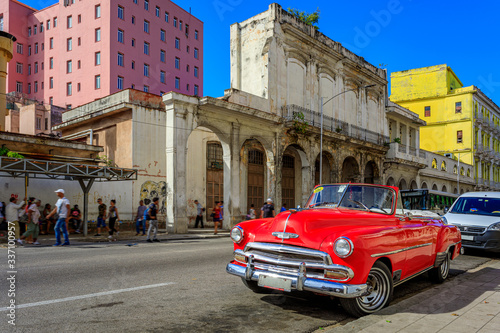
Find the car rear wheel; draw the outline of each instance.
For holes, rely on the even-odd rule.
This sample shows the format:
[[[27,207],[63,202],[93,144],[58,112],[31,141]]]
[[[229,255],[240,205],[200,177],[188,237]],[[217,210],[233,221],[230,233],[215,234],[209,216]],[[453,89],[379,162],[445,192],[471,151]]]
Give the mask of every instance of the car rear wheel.
[[[259,287],[257,282],[253,281],[249,281],[244,278],[241,278],[246,287],[247,287],[255,293],[264,294],[272,292],[272,290],[267,288]]]
[[[347,312],[356,317],[359,317],[373,313],[380,310],[388,304],[392,298],[393,290],[393,282],[391,277],[391,273],[387,266],[381,262],[376,262],[370,271],[367,280],[368,290],[369,294],[368,295],[355,298],[340,298],[340,303]]]
[[[437,267],[436,267],[429,271],[429,275],[432,281],[436,283],[442,283],[448,277],[449,273],[450,266],[451,260],[451,254],[449,251],[446,253],[446,257],[444,261]]]

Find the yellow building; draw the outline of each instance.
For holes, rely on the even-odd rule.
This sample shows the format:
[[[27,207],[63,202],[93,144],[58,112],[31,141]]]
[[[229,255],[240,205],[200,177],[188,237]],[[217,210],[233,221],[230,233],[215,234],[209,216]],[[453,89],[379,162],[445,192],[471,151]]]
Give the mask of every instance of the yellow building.
[[[427,126],[420,127],[420,148],[451,157],[466,163],[474,165],[474,176],[477,183],[476,190],[500,190],[500,108],[480,90],[475,86],[463,87],[462,83],[450,67],[445,64],[391,73],[391,95],[390,100],[418,114],[421,119],[427,122]],[[456,171],[464,174],[465,170],[461,169]],[[435,165],[435,168],[447,167]]]

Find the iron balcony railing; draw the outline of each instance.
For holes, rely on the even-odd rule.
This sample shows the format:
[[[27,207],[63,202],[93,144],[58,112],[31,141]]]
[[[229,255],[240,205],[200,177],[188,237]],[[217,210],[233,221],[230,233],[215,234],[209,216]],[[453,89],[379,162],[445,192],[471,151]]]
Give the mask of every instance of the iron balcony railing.
[[[390,141],[389,137],[373,131],[368,130],[358,126],[350,124],[341,120],[329,116],[323,115],[323,129],[350,137],[379,145],[383,145]],[[300,121],[302,116],[304,117],[304,121],[309,125],[316,127],[321,127],[321,113],[296,105],[290,105],[282,106],[283,117],[288,121],[293,121],[295,120]]]

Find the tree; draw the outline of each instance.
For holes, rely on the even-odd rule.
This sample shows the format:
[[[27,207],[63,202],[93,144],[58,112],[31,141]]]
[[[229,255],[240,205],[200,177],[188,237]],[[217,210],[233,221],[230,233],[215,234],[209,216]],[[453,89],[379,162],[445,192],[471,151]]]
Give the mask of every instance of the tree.
[[[317,25],[319,21],[320,15],[320,11],[318,7],[315,12],[311,13],[308,13],[304,11],[299,11],[298,9],[292,8],[288,8],[287,11],[298,19],[308,25],[310,25],[314,27],[318,30],[319,30],[319,26]]]

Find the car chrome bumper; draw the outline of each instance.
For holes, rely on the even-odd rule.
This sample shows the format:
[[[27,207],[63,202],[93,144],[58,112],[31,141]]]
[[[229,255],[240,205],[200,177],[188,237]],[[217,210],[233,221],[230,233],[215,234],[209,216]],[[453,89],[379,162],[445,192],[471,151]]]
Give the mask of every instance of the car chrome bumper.
[[[308,278],[305,273],[305,269],[301,269],[298,275],[290,275],[262,270],[257,270],[252,267],[253,266],[250,262],[246,267],[233,263],[229,263],[226,268],[227,273],[238,276],[247,280],[258,281],[261,274],[278,278],[289,279],[291,280],[291,286],[293,290],[304,291],[308,291],[326,295],[344,298],[355,298],[368,294],[366,284],[354,285],[312,278]]]

